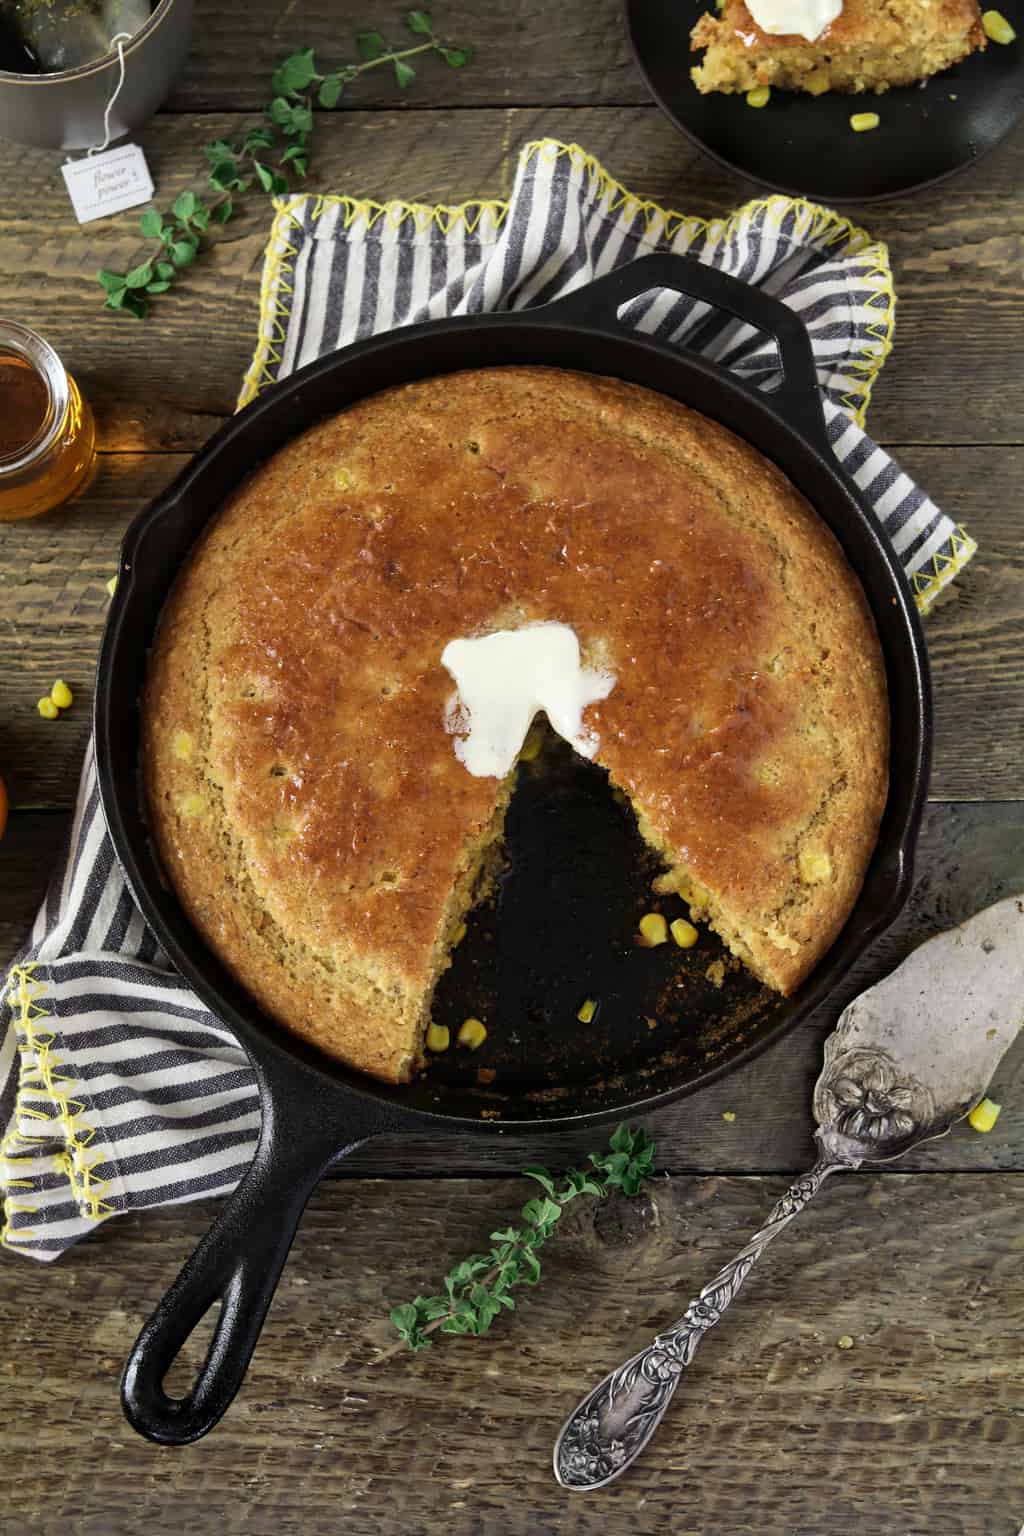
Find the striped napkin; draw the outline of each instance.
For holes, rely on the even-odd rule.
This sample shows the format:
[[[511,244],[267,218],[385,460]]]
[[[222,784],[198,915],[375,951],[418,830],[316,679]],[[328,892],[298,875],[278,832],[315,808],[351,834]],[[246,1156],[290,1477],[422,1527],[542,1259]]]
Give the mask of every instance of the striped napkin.
[[[891,347],[895,303],[886,248],[827,209],[778,196],[750,203],[728,219],[708,222],[669,212],[632,196],[579,148],[544,140],[523,149],[511,200],[441,208],[313,195],[279,203],[265,260],[258,345],[239,400],[243,405],[267,385],[328,351],[389,328],[432,318],[541,304],[651,250],[687,252],[780,296],[802,316],[811,334],[831,444],[892,538],[924,611],[974,553],[975,545],[867,436],[862,425],[873,383]],[[259,1132],[259,1104],[252,1074],[240,1046],[175,974],[131,901],[103,824],[92,750],[87,753],[68,849],[25,948],[7,977],[0,1014],[0,1171],[3,1245],[33,1257],[52,1260],[104,1218],[128,1210],[227,1192],[245,1172]],[[634,302],[623,319],[639,330],[699,349],[762,388],[777,382],[774,347],[749,328],[666,291]]]

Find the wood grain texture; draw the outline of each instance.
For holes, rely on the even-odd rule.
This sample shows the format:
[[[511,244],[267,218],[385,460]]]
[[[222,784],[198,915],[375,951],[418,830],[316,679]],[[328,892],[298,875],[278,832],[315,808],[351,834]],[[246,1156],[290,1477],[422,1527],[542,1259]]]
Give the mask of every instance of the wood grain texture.
[[[1024,802],[1003,804],[931,805],[926,812],[912,900],[893,928],[855,968],[831,1004],[775,1047],[722,1081],[643,1120],[657,1140],[658,1167],[670,1171],[799,1171],[812,1161],[811,1090],[820,1068],[822,1040],[847,1001],[890,971],[916,944],[1006,895],[1024,891]],[[528,1139],[520,1136],[399,1134],[376,1138],[351,1155],[338,1169],[342,1177],[462,1172],[495,1174],[541,1160],[557,1168],[582,1159],[603,1144],[604,1132],[592,1129],[554,1134],[541,1129]],[[47,873],[59,853],[64,817],[29,813],[16,816],[0,852],[0,976],[21,943],[46,887]],[[1000,1066],[991,1094],[1005,1106],[995,1132],[981,1136],[962,1124],[947,1140],[921,1147],[899,1166],[925,1170],[1024,1170],[1024,1037]]]
[[[390,67],[371,70],[349,87],[344,107],[394,109],[399,102],[410,113],[441,106],[476,107],[534,103],[546,105],[638,105],[650,100],[626,37],[621,0],[572,0],[555,7],[538,0],[506,0],[498,7],[475,0],[444,0],[431,8],[438,35],[474,50],[473,66],[456,72],[434,58],[411,61],[418,72],[415,84],[404,94],[396,89]],[[166,106],[169,111],[244,110],[260,112],[269,100],[271,78],[280,59],[297,48],[314,47],[320,72],[358,60],[355,34],[372,26],[381,31],[394,48],[416,43],[403,26],[410,5],[393,0],[371,6],[352,0],[304,0],[299,8],[272,0],[198,0],[193,45],[185,70]],[[229,75],[222,67],[225,56],[238,61]]]
[[[137,1439],[119,1416],[117,1376],[136,1331],[213,1214],[209,1202],[112,1221],[51,1269],[5,1255],[0,1260],[0,1377],[18,1408],[4,1419],[4,1536],[176,1536],[183,1531],[271,1536],[418,1536],[443,1530],[453,1536],[719,1536],[1014,1536],[1024,1507],[1024,1438],[1019,1363],[1024,1346],[1023,1185],[1018,1176],[848,1176],[834,1182],[752,1274],[744,1294],[699,1351],[657,1436],[629,1476],[599,1495],[568,1495],[552,1481],[549,1455],[560,1422],[587,1386],[667,1324],[761,1221],[783,1183],[756,1178],[658,1179],[635,1201],[574,1205],[545,1253],[543,1282],[483,1340],[446,1340],[416,1358],[403,1352],[377,1363],[395,1337],[385,1317],[389,1307],[437,1284],[446,1269],[515,1217],[530,1188],[525,1181],[333,1182],[313,1197],[240,1399],[209,1439],[182,1450],[159,1450]],[[181,1388],[199,1363],[201,1340],[194,1336],[171,1381]]]
[[[108,603],[105,581],[116,568],[119,542],[132,517],[189,462],[183,454],[104,454],[86,497],[74,506],[0,534],[0,627],[6,663],[0,670],[0,716],[6,723],[0,770],[7,774],[13,804],[23,808],[71,805],[90,724],[93,671]],[[927,624],[937,703],[936,752],[931,794],[939,798],[1006,799],[1024,796],[1024,754],[1020,749],[1024,712],[1024,558],[1019,535],[1019,489],[1024,480],[1024,449],[944,449],[913,446],[900,453],[906,468],[975,533],[982,550]],[[37,716],[35,702],[59,675],[77,692],[73,711],[52,723]]]
[[[78,229],[60,184],[58,155],[5,145],[2,156],[7,191],[0,235],[0,313],[41,326],[68,361],[97,410],[101,444],[108,449],[195,450],[231,409],[256,340],[258,282],[269,221],[266,201],[251,197],[246,214],[231,224],[177,291],[158,302],[145,325],[103,310],[94,274],[101,265],[123,270],[141,257],[136,213]],[[870,419],[875,436],[885,443],[1015,444],[1023,440],[1019,397],[1011,383],[1024,372],[1024,203],[1018,190],[1024,179],[1024,126],[972,173],[912,200],[864,211],[861,222],[890,247],[899,298],[898,341],[877,388]],[[509,194],[519,149],[542,134],[579,141],[634,192],[702,216],[724,214],[755,192],[688,145],[654,107],[576,109],[510,106],[504,110],[348,113],[318,122],[312,188],[372,197],[454,202]],[[222,114],[161,118],[141,136],[164,205],[187,186],[201,184],[204,143],[237,133],[242,119]]]

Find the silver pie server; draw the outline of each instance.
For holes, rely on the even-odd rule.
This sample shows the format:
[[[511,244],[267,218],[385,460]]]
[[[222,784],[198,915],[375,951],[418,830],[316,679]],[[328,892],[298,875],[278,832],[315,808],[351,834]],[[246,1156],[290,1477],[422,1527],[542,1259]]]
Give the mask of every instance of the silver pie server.
[[[638,1458],[657,1428],[704,1334],[718,1322],[765,1249],[813,1199],[830,1173],[897,1158],[921,1142],[945,1135],[983,1096],[998,1065],[1024,1023],[1024,897],[1010,897],[920,946],[887,978],[848,1005],[824,1047],[824,1066],[812,1096],[819,1153],[815,1166],[789,1188],[772,1209],[766,1223],[687,1308],[682,1318],[606,1377],[574,1408],[554,1446],[554,1475],[566,1489],[596,1490],[615,1480]]]

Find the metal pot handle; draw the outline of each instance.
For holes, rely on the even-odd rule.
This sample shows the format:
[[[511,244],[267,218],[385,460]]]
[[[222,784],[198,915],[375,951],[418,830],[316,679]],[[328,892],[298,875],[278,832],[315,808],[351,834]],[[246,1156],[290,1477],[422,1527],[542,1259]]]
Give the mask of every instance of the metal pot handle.
[[[299,1126],[281,1121],[270,1095],[264,1092],[261,1134],[252,1165],[140,1333],[125,1367],[121,1387],[122,1407],[133,1428],[150,1441],[166,1445],[187,1445],[209,1432],[227,1410],[241,1386],[307,1200],[328,1165],[386,1127],[386,1115],[355,1100],[358,1124],[349,1123],[344,1137],[330,1123],[315,1125],[315,1111]],[[183,1398],[172,1400],[162,1385],[170,1366],[201,1319],[218,1300],[222,1306],[210,1348],[193,1386]]]
[[[772,337],[778,348],[782,374],[781,387],[770,393],[746,386],[817,447],[829,447],[813,354],[807,330],[797,314],[781,301],[746,282],[688,256],[665,252],[652,254],[632,261],[535,311],[533,317],[562,321],[616,335],[624,330],[616,313],[625,303],[655,288],[666,288],[716,307]],[[665,350],[664,343],[630,330],[629,335]],[[741,376],[732,374],[738,383],[743,384]]]

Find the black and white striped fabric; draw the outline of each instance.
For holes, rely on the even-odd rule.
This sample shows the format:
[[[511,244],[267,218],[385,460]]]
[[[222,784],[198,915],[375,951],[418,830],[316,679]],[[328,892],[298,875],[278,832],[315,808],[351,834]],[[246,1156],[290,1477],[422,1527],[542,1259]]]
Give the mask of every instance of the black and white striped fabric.
[[[651,250],[688,251],[778,295],[800,313],[811,333],[833,449],[867,495],[900,554],[924,609],[973,554],[974,544],[865,434],[862,423],[872,384],[891,344],[894,301],[886,249],[827,210],[776,196],[747,205],[731,218],[709,223],[676,215],[632,197],[577,147],[542,141],[523,150],[512,199],[443,209],[322,197],[296,198],[278,207],[265,265],[259,343],[240,401],[315,357],[373,333],[432,317],[541,304]],[[241,1048],[174,973],[130,899],[103,823],[91,750],[85,764],[67,852],[22,955],[7,976],[0,1019],[0,1191],[3,1203],[2,1243],[39,1259],[51,1259],[112,1213],[228,1191],[251,1160],[261,1119],[253,1077]],[[638,300],[627,317],[638,329],[702,350],[765,388],[773,382],[774,352],[755,333],[673,293]]]

